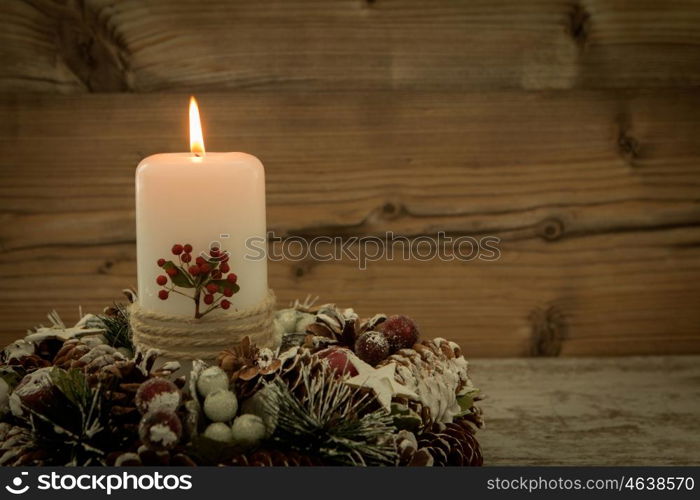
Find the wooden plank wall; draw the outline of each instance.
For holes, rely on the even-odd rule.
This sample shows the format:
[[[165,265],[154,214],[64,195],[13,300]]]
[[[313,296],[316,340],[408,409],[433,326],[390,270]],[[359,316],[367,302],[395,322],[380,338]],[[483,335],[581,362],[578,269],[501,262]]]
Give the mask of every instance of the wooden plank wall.
[[[204,116],[208,150],[251,151],[265,162],[268,179],[269,227],[284,236],[396,234],[414,237],[445,231],[451,235],[500,236],[502,257],[498,262],[375,262],[361,272],[353,261],[271,263],[271,282],[282,304],[310,293],[369,314],[379,311],[408,313],[418,319],[427,335],[458,339],[470,356],[592,355],[700,352],[700,2],[696,0],[467,1],[359,0],[347,1],[295,0],[255,2],[232,0],[3,0],[0,7],[0,338],[7,343],[55,307],[69,322],[77,318],[77,307],[97,312],[135,282],[133,190],[134,165],[149,153],[186,150],[186,101],[189,93],[197,93]]]

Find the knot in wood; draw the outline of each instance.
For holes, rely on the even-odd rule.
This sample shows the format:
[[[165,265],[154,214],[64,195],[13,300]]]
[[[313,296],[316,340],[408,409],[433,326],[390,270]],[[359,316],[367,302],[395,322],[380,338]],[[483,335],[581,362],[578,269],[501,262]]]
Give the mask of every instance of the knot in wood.
[[[562,221],[557,218],[549,218],[542,221],[539,225],[537,231],[538,235],[542,238],[548,241],[554,241],[559,239],[563,236],[564,232],[564,225]]]

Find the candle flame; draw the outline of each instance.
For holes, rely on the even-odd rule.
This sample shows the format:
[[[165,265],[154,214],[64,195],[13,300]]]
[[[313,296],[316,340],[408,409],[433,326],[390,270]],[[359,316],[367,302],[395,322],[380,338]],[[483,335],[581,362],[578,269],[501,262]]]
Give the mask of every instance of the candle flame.
[[[190,143],[191,152],[198,156],[201,156],[205,154],[205,150],[202,130],[199,111],[197,103],[194,97],[191,95],[189,106]]]

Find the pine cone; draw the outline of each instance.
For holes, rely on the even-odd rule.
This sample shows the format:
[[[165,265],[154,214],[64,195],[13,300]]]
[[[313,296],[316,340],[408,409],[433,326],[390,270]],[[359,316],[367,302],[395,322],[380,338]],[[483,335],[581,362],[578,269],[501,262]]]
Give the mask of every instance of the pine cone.
[[[35,354],[45,360],[51,362],[54,358],[59,350],[63,347],[64,341],[57,338],[46,338],[35,343]]]
[[[33,444],[30,430],[23,427],[16,426],[3,421],[0,425],[0,465],[4,466],[13,465],[25,455],[33,451]]]
[[[402,401],[406,406],[420,415],[426,428],[434,422],[449,422],[462,411],[457,401],[457,396],[472,387],[467,372],[467,364],[458,345],[441,338],[416,343],[412,349],[402,349],[379,364],[378,368],[392,362],[397,364],[396,381],[408,387],[419,395],[421,401]]]
[[[23,356],[19,358],[14,358],[7,363],[11,366],[21,366],[24,370],[25,373],[30,373],[44,367],[51,366],[51,362],[43,358],[36,354],[28,354],[30,355]]]
[[[282,364],[278,372],[279,378],[285,382],[293,394],[303,402],[306,398],[307,394],[304,393],[305,390],[302,377],[302,370],[305,366],[309,366],[309,372],[312,376],[325,368],[325,362],[309,349],[303,348],[295,348],[282,354],[280,358]]]
[[[53,365],[65,369],[71,368],[73,363],[90,351],[90,347],[78,339],[71,339],[66,341],[53,359]]]
[[[141,416],[137,408],[135,400],[136,393],[142,383],[153,377],[171,378],[172,373],[178,368],[168,369],[165,365],[158,370],[149,372],[142,366],[138,359],[125,361],[118,360],[111,364],[103,367],[89,378],[94,385],[99,382],[103,390],[104,399],[109,402],[110,423],[119,429],[125,427],[136,432]],[[185,384],[185,377],[179,377],[172,382],[181,390]]]
[[[307,326],[306,332],[316,339],[307,339],[305,347],[321,349],[328,346],[328,341],[324,342],[320,339],[326,339],[344,346],[353,347],[357,338],[364,332],[372,329],[386,319],[385,315],[379,314],[371,318],[360,320],[357,314],[351,309],[340,310],[332,304],[327,304],[319,307],[316,313],[316,321]]]
[[[454,422],[445,424],[436,423],[417,437],[418,450],[425,450],[431,455],[436,466],[483,466],[483,458],[480,446],[474,434],[474,430],[466,418],[458,418]]]
[[[397,465],[402,466],[430,466],[434,465],[434,460],[428,449],[419,449],[418,440],[412,432],[405,430],[400,430],[394,437],[398,457],[398,461]]]
[[[235,456],[228,461],[219,465],[244,466],[265,466],[270,467],[274,466],[283,467],[306,466],[320,466],[324,464],[318,458],[304,455],[292,450],[285,451],[275,450],[258,450],[249,455],[243,454]]]
[[[240,397],[244,399],[250,396],[262,388],[264,381],[273,379],[282,364],[279,359],[275,358],[273,352],[267,348],[259,348],[252,343],[247,335],[243,340],[231,348],[220,353],[217,359],[217,363],[229,376],[235,387],[236,393]]]
[[[22,368],[23,373],[30,373],[38,369],[51,365],[50,359],[43,356],[46,351],[47,346],[42,344],[42,350],[38,350],[37,346],[34,342],[23,339],[19,339],[6,346],[0,353],[0,364],[5,364],[11,366]]]
[[[54,358],[54,365],[66,369],[77,369],[81,368],[87,373],[94,373],[109,365],[119,361],[126,361],[125,356],[109,345],[104,344],[90,345],[78,339],[72,339],[65,342]]]
[[[133,361],[117,362],[107,367],[98,376],[103,388],[103,395],[108,407],[110,425],[114,431],[128,436],[131,432],[136,437],[141,416],[135,402],[135,395],[140,385],[148,378]]]

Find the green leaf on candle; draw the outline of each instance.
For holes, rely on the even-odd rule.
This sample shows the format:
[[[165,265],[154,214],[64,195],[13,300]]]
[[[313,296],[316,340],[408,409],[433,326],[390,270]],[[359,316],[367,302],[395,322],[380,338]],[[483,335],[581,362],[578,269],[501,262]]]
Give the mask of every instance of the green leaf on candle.
[[[234,294],[238,292],[240,288],[238,284],[231,284],[228,280],[224,279],[220,279],[218,280],[211,280],[211,283],[213,283],[219,286],[224,288],[228,288],[233,290]]]
[[[178,272],[173,276],[168,273],[168,276],[174,285],[179,287],[186,288],[196,288],[188,273],[184,272],[181,268],[171,261],[167,261],[163,266],[163,268],[166,272],[170,269],[174,269]]]

